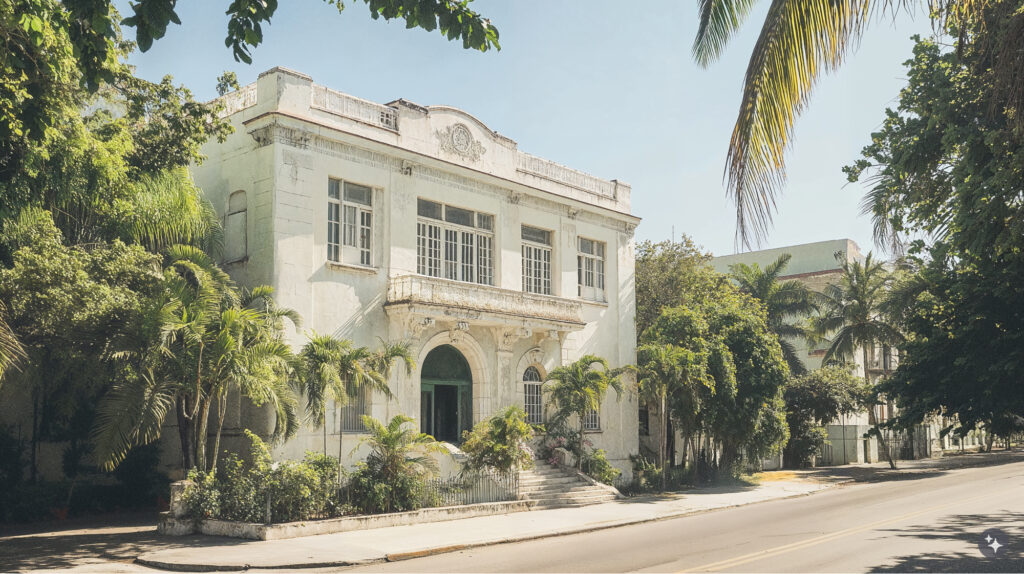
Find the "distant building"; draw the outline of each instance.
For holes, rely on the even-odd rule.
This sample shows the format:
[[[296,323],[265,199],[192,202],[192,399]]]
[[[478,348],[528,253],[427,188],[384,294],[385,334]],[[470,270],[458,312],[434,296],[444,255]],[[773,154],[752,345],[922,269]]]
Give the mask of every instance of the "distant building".
[[[863,261],[863,256],[858,245],[850,239],[838,239],[715,257],[710,263],[717,272],[730,273],[730,266],[741,263],[749,265],[756,264],[762,268],[772,263],[786,253],[792,257],[779,281],[798,280],[814,291],[822,292],[827,285],[838,283],[843,273],[839,261]],[[862,438],[869,428],[867,412],[843,415],[827,427],[829,438],[822,457],[823,464],[845,464],[853,462],[874,462],[880,459],[875,439]],[[806,340],[796,339],[791,341],[796,348],[800,358],[809,371],[821,367],[827,348],[827,343],[816,347],[809,346]],[[862,372],[862,354],[857,351],[852,359],[857,366],[855,373],[859,376]],[[877,414],[882,421],[885,417],[885,405],[879,405]],[[869,368],[874,355],[873,350],[869,354]]]
[[[544,422],[548,407],[540,385],[552,369],[590,353],[606,358],[614,367],[635,363],[634,230],[640,219],[630,214],[630,186],[619,181],[600,179],[519,150],[515,141],[500,135],[466,112],[445,106],[421,106],[401,99],[382,105],[319,86],[302,73],[276,68],[261,74],[257,82],[224,97],[225,114],[237,130],[224,143],[210,142],[202,149],[207,161],[193,169],[195,179],[214,204],[225,224],[225,268],[240,285],[273,285],[279,304],[296,309],[304,318],[303,328],[289,335],[297,350],[311,331],[351,339],[358,345],[376,346],[378,339],[411,341],[418,366],[412,375],[397,367],[390,383],[395,399],[367,394],[327,413],[329,452],[338,452],[339,432],[345,432],[345,455],[356,446],[363,431],[360,414],[386,419],[400,413],[413,416],[422,430],[445,442],[458,443],[463,432],[508,405],[520,405],[535,424]],[[611,392],[599,409],[586,416],[585,426],[595,447],[604,449],[613,464],[629,474],[629,456],[637,451],[637,398]],[[307,449],[321,449],[320,430],[306,429],[276,451],[278,456],[297,458]],[[266,428],[265,414],[237,401],[225,426]]]
[[[792,257],[780,281],[798,279],[814,291],[821,292],[830,284],[837,284],[843,276],[839,261],[864,261],[859,245],[849,239],[823,241],[712,258],[711,266],[719,272],[728,273],[730,266],[738,263],[757,264],[763,268],[788,252]],[[829,443],[825,445],[821,464],[842,464],[862,462],[877,462],[885,457],[878,451],[876,438],[867,439],[863,438],[869,428],[867,412],[862,412],[840,417],[827,426]],[[894,457],[903,459],[924,458],[936,455],[941,451],[980,446],[982,442],[981,435],[973,431],[962,440],[951,437],[940,437],[940,430],[951,422],[935,418],[909,431],[886,433]],[[868,349],[868,377],[873,384],[898,367],[898,356],[893,349],[879,347]],[[808,370],[819,369],[828,347],[826,343],[811,349],[804,340],[792,340]],[[876,406],[876,419],[883,422],[893,415],[894,409],[892,403]],[[855,373],[859,376],[864,373],[862,353],[858,351],[854,355]]]

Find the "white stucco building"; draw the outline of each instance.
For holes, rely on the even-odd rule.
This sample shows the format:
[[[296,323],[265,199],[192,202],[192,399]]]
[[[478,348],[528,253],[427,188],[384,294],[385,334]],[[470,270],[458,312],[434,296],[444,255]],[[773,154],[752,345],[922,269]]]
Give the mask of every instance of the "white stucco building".
[[[545,415],[539,384],[550,370],[585,354],[597,354],[616,366],[635,362],[634,230],[640,219],[630,214],[630,186],[615,180],[604,180],[520,151],[516,143],[462,110],[441,106],[422,106],[402,100],[379,104],[334,91],[297,72],[276,67],[260,75],[257,82],[224,97],[225,113],[237,131],[223,143],[211,142],[202,149],[207,159],[192,172],[225,222],[225,268],[241,285],[273,285],[279,303],[298,310],[305,322],[290,338],[297,350],[311,331],[354,340],[355,345],[376,346],[378,339],[411,341],[419,367],[410,375],[398,367],[390,384],[396,397],[368,396],[328,413],[329,452],[337,452],[339,431],[344,430],[345,454],[358,443],[360,411],[384,420],[400,412],[415,417],[423,430],[442,440],[455,442],[462,431],[508,405],[522,405],[538,423]],[[636,396],[611,394],[587,422],[594,446],[605,449],[611,462],[628,473],[628,455],[638,451]],[[321,431],[307,428],[275,454],[298,459],[306,449],[321,449]],[[237,403],[227,422],[234,427],[258,423],[259,412]]]

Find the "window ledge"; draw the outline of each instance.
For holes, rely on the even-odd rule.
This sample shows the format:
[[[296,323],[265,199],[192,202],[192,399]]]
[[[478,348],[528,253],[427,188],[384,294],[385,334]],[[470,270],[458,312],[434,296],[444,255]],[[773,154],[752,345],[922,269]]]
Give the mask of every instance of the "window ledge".
[[[245,254],[245,256],[228,261],[223,262],[221,265],[223,267],[238,265],[249,262],[249,256]]]
[[[603,300],[596,300],[592,299],[578,298],[578,300],[582,303],[596,306],[606,308],[609,306],[608,302]]]
[[[603,429],[593,429],[589,430],[583,430],[584,434],[599,434],[603,433]]]
[[[360,272],[370,274],[376,274],[379,272],[379,268],[331,261],[326,261],[326,266],[331,269]]]

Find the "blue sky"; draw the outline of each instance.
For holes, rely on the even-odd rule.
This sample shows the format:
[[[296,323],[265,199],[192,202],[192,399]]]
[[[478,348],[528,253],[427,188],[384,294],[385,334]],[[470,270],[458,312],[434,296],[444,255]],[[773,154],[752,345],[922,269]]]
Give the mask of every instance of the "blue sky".
[[[491,18],[501,33],[502,51],[482,53],[463,50],[461,44],[421,30],[406,30],[401,22],[372,21],[364,5],[350,3],[344,14],[318,0],[283,1],[250,66],[235,62],[224,45],[226,0],[178,3],[182,26],[175,26],[145,54],[137,53],[130,59],[142,77],[155,81],[169,73],[203,99],[214,97],[215,78],[225,69],[236,72],[243,86],[274,65],[309,73],[317,83],[381,103],[401,97],[425,105],[443,104],[462,108],[518,143],[520,149],[605,178],[616,178],[632,184],[633,213],[644,219],[637,231],[638,239],[660,240],[684,233],[716,254],[734,253],[735,209],[725,196],[722,177],[726,147],[736,115],[745,66],[769,1],[764,0],[719,61],[706,71],[693,64],[689,51],[696,26],[696,2],[627,2],[607,0],[476,0],[473,8]],[[872,248],[870,220],[858,213],[863,187],[847,184],[841,168],[855,160],[904,84],[903,62],[911,56],[911,35],[931,33],[929,20],[922,13],[875,22],[841,71],[820,81],[809,110],[800,118],[788,165],[789,179],[764,248],[846,237],[856,240],[865,251]],[[130,12],[126,0],[116,1],[123,14]]]

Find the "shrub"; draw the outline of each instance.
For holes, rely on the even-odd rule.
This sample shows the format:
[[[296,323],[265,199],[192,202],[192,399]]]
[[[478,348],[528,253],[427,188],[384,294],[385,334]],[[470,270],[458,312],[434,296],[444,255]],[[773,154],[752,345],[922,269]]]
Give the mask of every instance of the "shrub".
[[[436,463],[426,454],[431,451],[444,452],[443,448],[431,437],[414,430],[409,424],[413,419],[403,415],[398,415],[390,420],[387,426],[369,416],[362,417],[369,436],[361,441],[370,444],[371,450],[367,458],[349,478],[346,488],[349,500],[354,507],[365,513],[397,512],[422,508],[428,496],[426,480],[437,472]]]
[[[214,518],[247,522],[261,522],[266,520],[267,504],[269,497],[271,522],[284,522],[340,515],[343,510],[338,503],[336,474],[337,460],[326,455],[308,452],[303,461],[272,462],[269,451],[264,442],[251,432],[245,431],[251,443],[250,458],[247,462],[232,454],[225,458],[216,475],[192,471],[189,477],[194,483],[182,494],[190,516],[195,519]]]
[[[581,463],[581,468],[585,474],[598,481],[610,485],[620,476],[621,471],[610,464],[607,459],[605,453],[602,449],[595,449],[584,456]]]
[[[189,517],[196,519],[219,518],[221,514],[220,507],[220,491],[214,474],[192,469],[189,473],[188,478],[192,484],[186,488],[182,495]]]
[[[470,431],[465,432],[462,450],[468,455],[469,459],[464,468],[471,472],[489,468],[505,473],[519,468],[532,468],[534,464],[534,453],[527,443],[533,436],[533,428],[526,421],[526,412],[518,406],[510,406],[493,417],[479,423]]]

